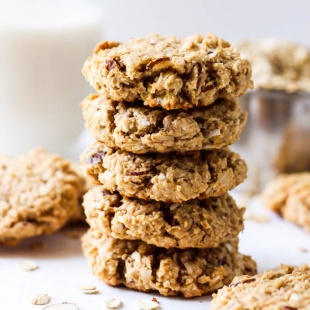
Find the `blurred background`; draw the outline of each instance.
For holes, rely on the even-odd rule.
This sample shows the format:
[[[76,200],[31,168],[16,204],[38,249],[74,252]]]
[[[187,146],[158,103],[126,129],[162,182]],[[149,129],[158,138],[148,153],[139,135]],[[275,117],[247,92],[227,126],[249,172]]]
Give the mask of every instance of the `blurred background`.
[[[142,36],[152,32],[156,32],[167,35],[176,35],[181,36],[188,35],[198,32],[204,33],[211,32],[224,38],[232,43],[242,40],[250,40],[263,39],[267,37],[291,40],[310,45],[310,22],[309,18],[310,2],[306,0],[263,0],[257,1],[235,0],[221,0],[217,1],[203,0],[153,0],[149,1],[141,0],[99,0],[92,2],[102,7],[104,18],[104,33],[106,37],[115,40],[126,40],[131,37]]]
[[[249,121],[241,140],[235,147],[256,170],[268,171],[268,179],[276,173],[310,170],[310,100],[308,95],[310,87],[310,21],[309,16],[310,4],[308,0],[287,1],[283,0],[262,0],[258,1],[230,0],[213,1],[207,0],[24,0],[0,0],[0,154],[19,155],[35,147],[41,146],[75,160],[92,138],[83,128],[82,112],[78,105],[92,91],[81,74],[82,65],[100,40],[126,41],[130,38],[145,35],[154,32],[166,35],[186,36],[200,32],[204,34],[210,32],[222,37],[234,45],[247,40],[256,41],[270,39],[294,42],[304,46],[301,50],[296,46],[287,48],[277,44],[265,46],[262,50],[254,44],[248,57],[256,68],[264,68],[262,76],[253,76],[254,82],[266,79],[262,88],[283,93],[254,94],[243,99],[242,106],[250,113]],[[286,168],[281,171],[275,168],[275,157]],[[303,165],[294,165],[301,157]],[[290,153],[284,159],[282,153]],[[275,78],[273,70],[278,72]],[[283,141],[291,141],[284,145]],[[274,82],[275,87],[269,86]],[[285,87],[288,80],[289,87]]]

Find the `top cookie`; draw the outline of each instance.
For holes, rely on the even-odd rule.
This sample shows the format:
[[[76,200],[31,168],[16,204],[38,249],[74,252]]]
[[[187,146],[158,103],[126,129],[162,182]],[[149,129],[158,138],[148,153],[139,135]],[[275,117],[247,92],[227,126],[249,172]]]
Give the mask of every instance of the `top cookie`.
[[[75,165],[59,156],[47,153],[44,149],[38,149],[17,158],[8,159],[10,158],[0,157],[0,245],[15,245],[22,239],[38,235],[51,233],[56,231],[73,219],[78,219],[81,212],[81,199],[86,190],[85,180],[80,174]]]
[[[211,310],[246,310],[296,310],[309,309],[310,299],[310,269],[308,265],[304,265],[299,268],[281,265],[281,269],[268,271],[255,276],[242,276],[236,277],[230,285],[219,290],[218,293],[213,295],[214,298],[211,304]]]
[[[155,34],[142,38],[131,39],[128,43],[122,43],[107,41],[100,44],[95,48],[93,56],[87,59],[83,68],[83,74],[93,87],[113,100],[133,102],[137,100],[141,100],[151,107],[159,106],[165,109],[186,109],[199,106],[206,106],[212,103],[218,98],[232,99],[243,95],[248,88],[252,88],[253,84],[251,80],[251,65],[247,60],[240,58],[240,54],[232,48],[229,43],[211,34],[204,37],[199,34],[185,38],[165,37]]]

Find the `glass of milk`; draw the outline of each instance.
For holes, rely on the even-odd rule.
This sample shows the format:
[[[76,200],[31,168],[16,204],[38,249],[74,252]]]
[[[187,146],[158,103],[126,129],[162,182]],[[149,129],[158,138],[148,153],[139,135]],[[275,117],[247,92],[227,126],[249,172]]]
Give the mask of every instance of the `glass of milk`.
[[[78,152],[75,147],[78,138],[83,128],[82,114],[79,107],[79,103],[91,90],[81,73],[82,65],[100,39],[102,24],[102,13],[100,9],[89,5],[87,1],[69,0],[0,0],[0,155],[18,155],[36,147],[43,147],[50,151],[74,158],[78,158]]]

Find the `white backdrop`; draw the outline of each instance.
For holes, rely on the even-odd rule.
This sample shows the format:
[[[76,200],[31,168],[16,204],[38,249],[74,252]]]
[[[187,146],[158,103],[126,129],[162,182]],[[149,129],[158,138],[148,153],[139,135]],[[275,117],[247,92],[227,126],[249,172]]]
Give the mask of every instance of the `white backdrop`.
[[[239,40],[267,38],[273,37],[300,42],[310,45],[310,0],[261,0],[257,1],[247,0],[158,0],[92,0],[102,6],[105,18],[104,23],[105,38],[116,40],[126,40],[131,37],[142,36],[152,32],[157,32],[162,34],[187,35],[199,32],[203,33],[212,32],[233,43]]]

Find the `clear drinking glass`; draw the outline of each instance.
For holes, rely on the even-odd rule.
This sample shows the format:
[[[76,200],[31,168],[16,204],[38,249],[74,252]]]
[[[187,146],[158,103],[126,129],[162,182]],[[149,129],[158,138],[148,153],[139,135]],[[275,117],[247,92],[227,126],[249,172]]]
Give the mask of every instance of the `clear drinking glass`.
[[[297,93],[288,93],[284,91],[276,91],[259,90],[250,92],[239,99],[242,109],[248,112],[248,121],[242,133],[240,140],[234,144],[232,148],[239,153],[247,162],[249,170],[248,173],[248,179],[236,189],[249,192],[259,192],[265,187],[266,183],[280,173],[287,173],[300,172],[310,170],[310,94],[301,92]]]

